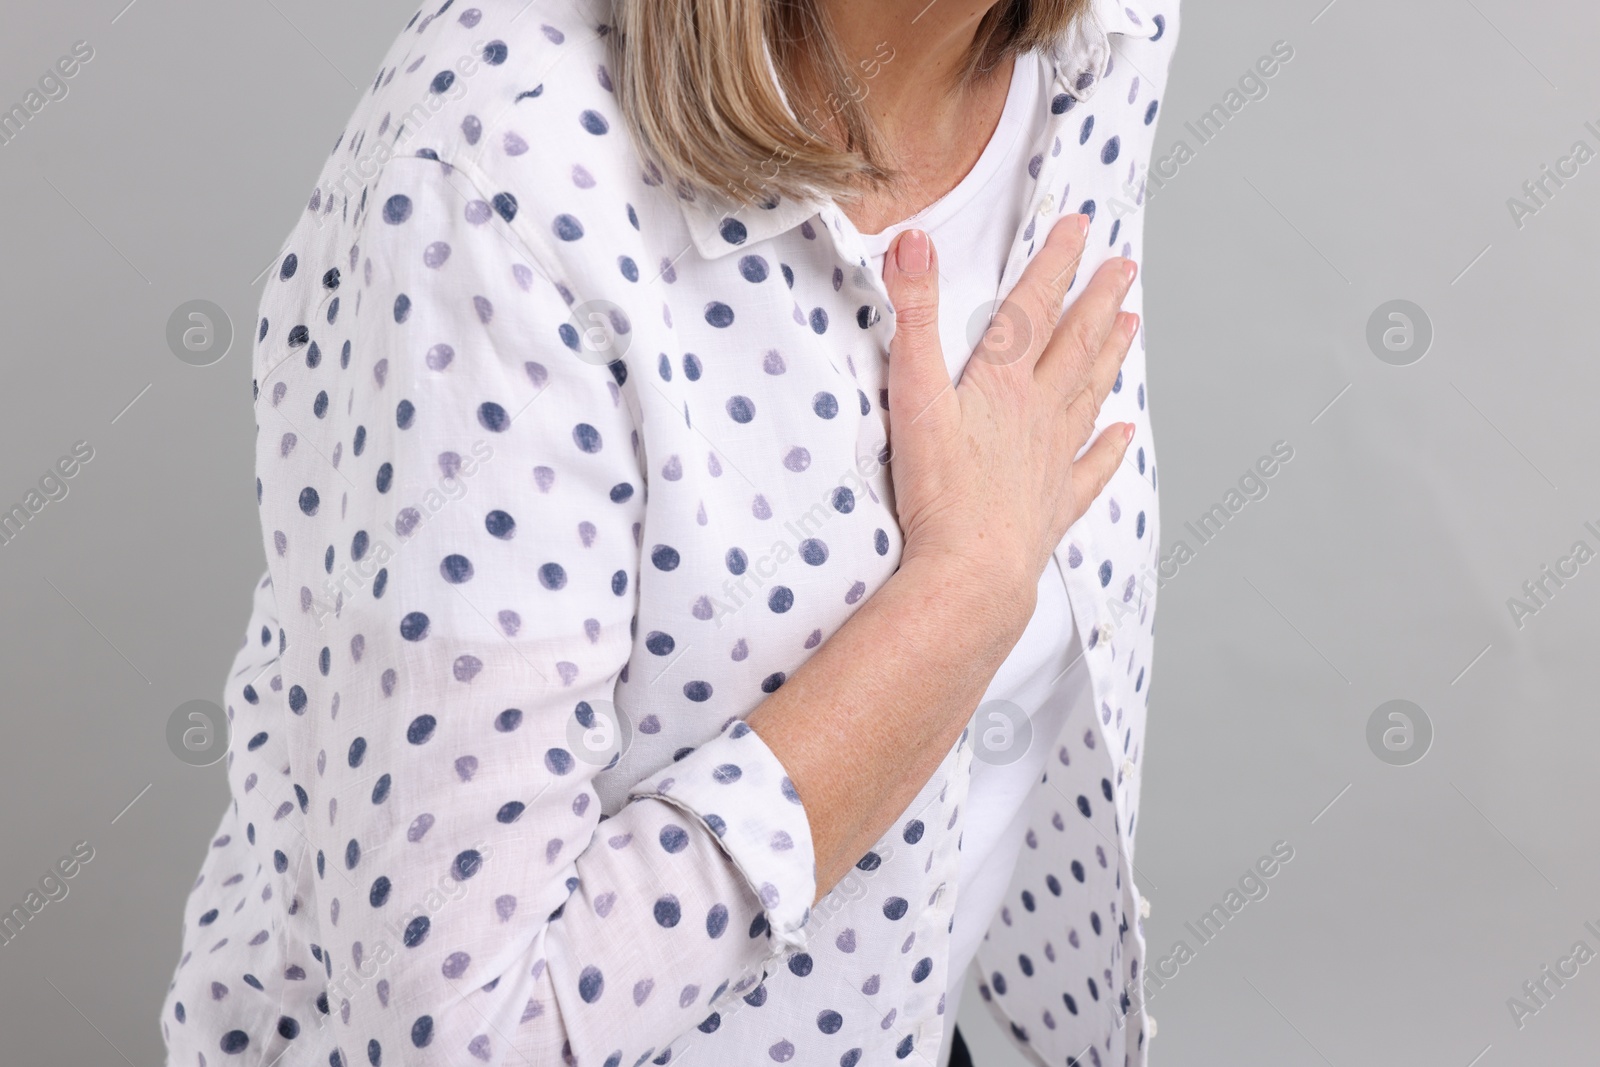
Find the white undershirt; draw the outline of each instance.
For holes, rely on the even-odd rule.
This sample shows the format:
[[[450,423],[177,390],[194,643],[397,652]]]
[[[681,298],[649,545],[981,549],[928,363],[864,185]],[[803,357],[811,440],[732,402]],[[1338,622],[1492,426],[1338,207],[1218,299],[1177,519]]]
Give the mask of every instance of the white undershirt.
[[[964,815],[956,901],[951,938],[941,1066],[948,1061],[950,1041],[966,971],[1009,884],[1025,834],[1025,803],[1066,720],[1077,704],[1093,700],[1060,568],[1052,557],[1039,581],[1036,609],[1020,640],[996,673],[970,726],[975,755]],[[976,164],[954,189],[924,210],[875,234],[862,235],[873,267],[880,272],[892,240],[904,229],[917,227],[930,233],[940,261],[940,337],[952,380],[957,380],[992,313],[1008,253],[1025,220],[1035,181],[1027,166],[1030,151],[1043,135],[1049,76],[1035,53],[1018,56],[1000,122]],[[996,701],[1008,701],[1015,706],[1008,717]],[[1018,718],[1025,715],[1032,737]]]

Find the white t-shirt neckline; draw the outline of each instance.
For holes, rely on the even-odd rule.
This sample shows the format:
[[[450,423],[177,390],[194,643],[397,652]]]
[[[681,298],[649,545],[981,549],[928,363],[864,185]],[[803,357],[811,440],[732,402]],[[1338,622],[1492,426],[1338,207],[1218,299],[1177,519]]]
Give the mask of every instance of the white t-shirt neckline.
[[[993,678],[973,719],[975,757],[966,797],[949,946],[944,1028],[938,1067],[948,1063],[955,1018],[959,1010],[965,978],[993,916],[1001,905],[1023,847],[1028,799],[1067,720],[1093,716],[1092,688],[1060,566],[1052,557],[1040,577],[1035,612],[1023,634]],[[1048,97],[1048,78],[1038,53],[1017,55],[1001,117],[974,166],[948,194],[908,218],[860,238],[874,268],[879,270],[896,235],[914,226],[929,233],[940,254],[939,338],[953,382],[958,378],[993,307],[1008,252],[1023,225],[1036,181],[1028,157],[1042,133]],[[997,730],[997,716],[1011,721],[1017,752],[992,748],[987,731]]]
[[[1042,87],[1041,61],[1037,53],[1027,52],[1016,56],[1006,100],[998,123],[979,158],[960,182],[942,197],[904,220],[890,225],[877,233],[860,235],[867,253],[874,257],[885,255],[896,236],[907,229],[918,228],[931,232],[941,227],[965,208],[1002,173],[1013,154],[1018,140],[1030,126]]]

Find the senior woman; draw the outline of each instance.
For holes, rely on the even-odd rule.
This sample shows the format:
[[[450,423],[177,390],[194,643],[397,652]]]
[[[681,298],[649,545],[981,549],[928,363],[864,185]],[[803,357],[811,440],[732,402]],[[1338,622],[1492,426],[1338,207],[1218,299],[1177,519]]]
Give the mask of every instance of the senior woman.
[[[968,970],[1020,1049],[1037,1064],[1143,1064],[1154,1023],[1142,1014],[1140,908],[1131,865],[1151,644],[1157,501],[1134,282],[1145,164],[1176,26],[1173,0],[446,0],[412,16],[342,132],[266,286],[253,350],[259,503],[268,564],[227,689],[232,800],[186,907],[184,949],[161,1019],[174,1065],[729,1064],[873,1065],[964,1057],[952,1022]]]

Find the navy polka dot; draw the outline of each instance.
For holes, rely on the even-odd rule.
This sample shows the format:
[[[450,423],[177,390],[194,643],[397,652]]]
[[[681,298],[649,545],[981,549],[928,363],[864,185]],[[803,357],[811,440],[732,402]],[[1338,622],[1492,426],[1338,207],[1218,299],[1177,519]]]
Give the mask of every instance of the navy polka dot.
[[[741,717],[784,685],[895,574],[905,548],[889,469],[887,352],[895,315],[837,206],[773,195],[736,210],[646,158],[620,116],[629,85],[613,54],[615,36],[565,0],[519,10],[442,1],[416,13],[337,138],[262,287],[251,364],[258,511],[267,562],[227,684],[230,801],[183,912],[183,955],[161,1016],[171,1062],[220,1064],[283,1053],[278,1067],[514,1059],[517,1047],[594,1059],[590,1067],[664,1067],[696,1054],[733,1063],[873,1064],[921,1059],[966,967],[961,939],[988,937],[982,991],[1010,1017],[1013,1038],[1052,1062],[1143,1065],[1138,895],[1126,876],[1145,723],[1159,530],[1141,334],[1098,420],[1135,422],[1140,443],[1052,560],[1036,615],[1056,620],[1037,654],[1062,654],[1081,620],[1083,701],[1053,710],[1069,723],[1009,767],[972,759],[978,728],[955,743],[972,776],[966,802],[938,778],[820,902],[800,791]],[[1143,192],[1171,40],[1161,6],[1105,10],[1112,36],[1086,21],[1072,39],[1042,43],[1020,62],[1019,134],[985,193],[941,226],[953,337],[979,302],[956,284],[1026,260],[1059,214],[1109,203],[1068,296],[1108,257],[1143,255]],[[1010,775],[1027,801],[1016,868],[971,869],[982,791]],[[1005,893],[994,914],[978,914],[968,880],[988,874]],[[341,181],[380,148],[394,155],[377,176]],[[958,251],[957,228],[983,232],[982,251]]]

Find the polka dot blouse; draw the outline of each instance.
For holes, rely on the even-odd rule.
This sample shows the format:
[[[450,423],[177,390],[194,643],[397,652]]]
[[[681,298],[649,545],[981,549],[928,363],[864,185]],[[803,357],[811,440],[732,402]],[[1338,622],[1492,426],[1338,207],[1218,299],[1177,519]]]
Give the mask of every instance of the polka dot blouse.
[[[267,564],[226,689],[231,799],[185,907],[182,954],[160,1018],[172,1065],[420,1065],[871,1064],[937,1063],[971,739],[965,734],[894,826],[818,904],[808,814],[775,754],[742,721],[894,573],[902,549],[887,460],[886,352],[896,316],[855,232],[832,203],[787,200],[728,213],[666,180],[636,152],[615,103],[607,0],[444,0],[412,16],[343,130],[266,284],[253,349],[259,505]],[[1126,463],[1057,550],[1095,699],[1067,720],[1030,795],[1022,858],[975,961],[983,996],[1033,1063],[1142,1066],[1151,1029],[1138,1000],[1144,944],[1131,866],[1151,652],[1158,525],[1142,334],[1100,418],[1139,427]],[[1051,49],[1047,131],[1028,158],[1032,197],[1001,283],[1012,286],[1053,217],[1078,210],[1094,216],[1075,294],[1105,257],[1141,255],[1144,171],[1176,29],[1176,0],[1093,0],[1085,17]]]

